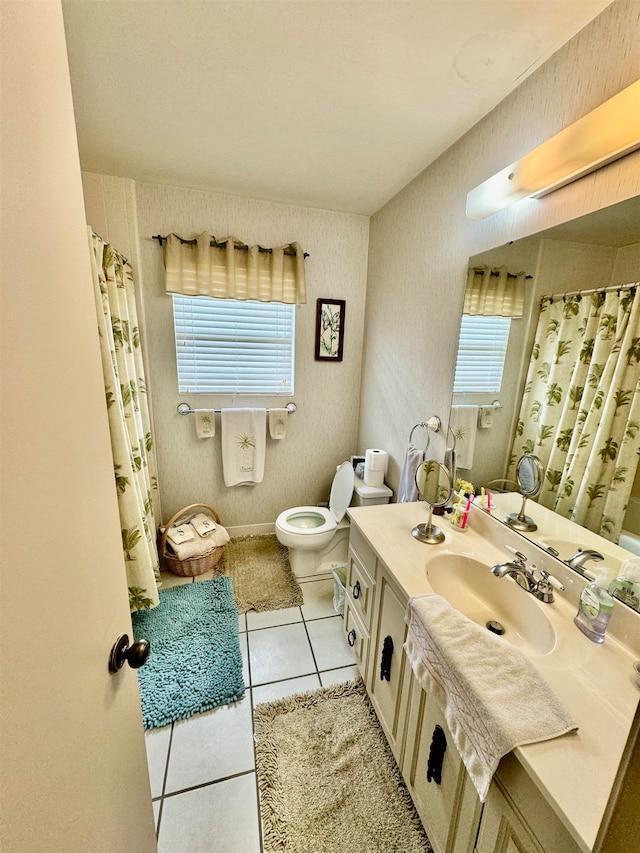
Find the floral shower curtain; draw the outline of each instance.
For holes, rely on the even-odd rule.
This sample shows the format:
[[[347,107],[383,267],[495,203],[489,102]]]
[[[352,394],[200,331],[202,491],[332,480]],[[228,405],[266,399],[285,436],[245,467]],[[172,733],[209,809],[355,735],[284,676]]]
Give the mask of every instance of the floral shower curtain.
[[[537,501],[558,513],[614,542],[618,539],[638,463],[640,447],[640,285],[635,283],[614,291],[567,295],[559,298],[542,297],[538,324],[507,476],[514,478],[516,461],[523,452],[535,453],[544,465],[546,480]]]
[[[160,580],[158,554],[155,539],[156,526],[154,502],[157,488],[156,463],[150,423],[131,266],[121,254],[90,231],[94,287],[114,466],[115,485],[117,491],[130,606],[132,611],[151,608],[159,604],[158,587]]]

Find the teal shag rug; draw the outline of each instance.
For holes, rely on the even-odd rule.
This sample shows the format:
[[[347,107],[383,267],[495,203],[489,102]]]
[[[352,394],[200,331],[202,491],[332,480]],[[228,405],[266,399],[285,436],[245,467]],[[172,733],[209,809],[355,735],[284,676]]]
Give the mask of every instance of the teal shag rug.
[[[152,644],[148,661],[138,672],[143,718],[145,729],[153,729],[224,704],[235,702],[243,697],[245,690],[238,630],[238,614],[231,579],[225,575],[212,579],[159,590],[160,603],[156,608],[136,612],[132,616],[135,640],[146,639]]]

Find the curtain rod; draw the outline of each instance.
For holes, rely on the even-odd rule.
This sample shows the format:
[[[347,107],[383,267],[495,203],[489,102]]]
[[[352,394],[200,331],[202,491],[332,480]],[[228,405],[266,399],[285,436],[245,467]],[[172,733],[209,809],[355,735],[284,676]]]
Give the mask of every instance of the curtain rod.
[[[481,268],[473,268],[474,273],[482,274],[486,271]],[[518,278],[518,274],[507,273],[507,278]],[[497,276],[501,274],[497,271],[492,270],[490,273],[491,276]],[[531,275],[526,275],[525,278],[527,279],[531,279],[534,277]]]
[[[560,293],[540,296],[540,301],[549,300],[552,302],[556,300],[564,299],[569,296],[584,296],[597,293],[618,292],[628,289],[635,291],[638,283],[630,283],[625,285],[615,285],[599,288],[595,288],[578,291],[572,291],[564,293]]]
[[[219,242],[214,239],[210,240],[210,247],[221,248],[226,248],[227,244],[226,242]],[[182,244],[188,244],[195,245],[198,241],[195,239],[186,239],[176,235]],[[157,240],[161,246],[167,240],[167,236],[157,235],[153,235],[152,239]],[[248,251],[249,246],[245,244],[240,245],[234,245],[235,250]],[[273,252],[272,248],[265,248],[261,246],[258,246],[259,252],[264,253],[271,253]],[[284,255],[296,256],[296,252],[290,249],[284,249]],[[309,257],[309,253],[304,252],[304,258]]]

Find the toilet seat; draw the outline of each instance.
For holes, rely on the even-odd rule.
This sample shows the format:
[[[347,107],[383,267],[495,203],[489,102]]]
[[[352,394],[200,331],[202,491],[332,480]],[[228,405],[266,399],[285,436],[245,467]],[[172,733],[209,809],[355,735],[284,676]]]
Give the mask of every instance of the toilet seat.
[[[344,516],[352,497],[354,485],[354,470],[350,462],[344,462],[338,468],[332,483],[329,504],[329,508],[314,506],[300,506],[286,510],[279,514],[276,521],[276,527],[289,534],[304,537],[309,537],[326,533],[335,529]]]
[[[283,511],[276,520],[276,525],[288,533],[303,536],[311,536],[325,533],[334,530],[337,526],[337,519],[330,510],[322,507],[312,506],[301,506]]]

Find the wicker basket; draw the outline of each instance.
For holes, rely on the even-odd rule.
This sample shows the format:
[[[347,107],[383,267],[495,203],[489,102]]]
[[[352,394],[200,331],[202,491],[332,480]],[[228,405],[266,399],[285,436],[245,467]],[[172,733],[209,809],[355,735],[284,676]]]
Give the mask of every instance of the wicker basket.
[[[215,547],[211,550],[201,555],[181,560],[167,549],[167,535],[169,528],[175,524],[182,516],[194,515],[196,509],[203,509],[214,518],[215,523],[220,524],[220,518],[214,509],[204,504],[192,504],[182,509],[172,517],[165,527],[160,539],[159,550],[162,565],[176,575],[183,577],[194,577],[209,571],[219,563],[223,555],[224,546]]]

